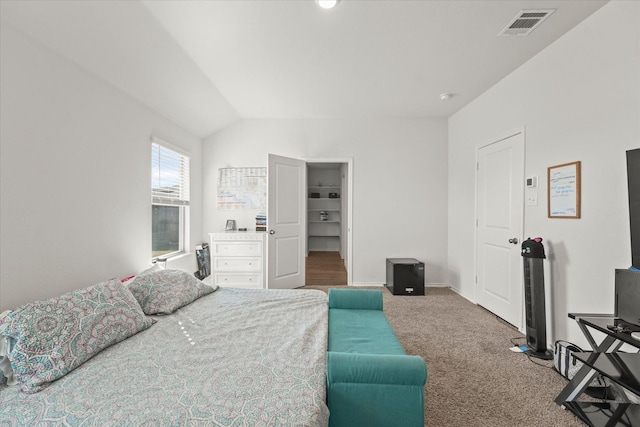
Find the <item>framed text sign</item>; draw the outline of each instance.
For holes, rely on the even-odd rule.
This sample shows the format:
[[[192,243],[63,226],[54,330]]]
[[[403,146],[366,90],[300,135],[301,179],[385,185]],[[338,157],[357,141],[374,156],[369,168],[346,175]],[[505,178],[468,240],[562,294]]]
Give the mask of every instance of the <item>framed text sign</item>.
[[[581,182],[580,177],[580,161],[548,167],[548,218],[580,218],[580,196],[581,190],[580,186]]]

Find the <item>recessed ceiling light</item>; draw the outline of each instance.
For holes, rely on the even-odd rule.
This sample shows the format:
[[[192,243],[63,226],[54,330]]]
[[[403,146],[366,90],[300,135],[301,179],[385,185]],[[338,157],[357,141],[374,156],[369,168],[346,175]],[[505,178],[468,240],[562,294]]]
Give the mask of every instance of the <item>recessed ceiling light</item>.
[[[441,94],[440,95],[440,100],[446,100],[450,99],[453,95],[452,93],[443,93]]]
[[[320,7],[324,9],[330,9],[334,8],[337,4],[339,0],[316,0],[316,4]]]

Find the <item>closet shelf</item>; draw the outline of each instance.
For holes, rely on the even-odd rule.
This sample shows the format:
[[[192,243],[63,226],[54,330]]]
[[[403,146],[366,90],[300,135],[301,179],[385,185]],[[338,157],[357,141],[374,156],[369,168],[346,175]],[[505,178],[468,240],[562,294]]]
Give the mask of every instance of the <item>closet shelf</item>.
[[[341,236],[343,226],[342,221],[343,194],[340,183],[342,179],[340,167],[308,167],[307,206],[307,251],[341,251]]]

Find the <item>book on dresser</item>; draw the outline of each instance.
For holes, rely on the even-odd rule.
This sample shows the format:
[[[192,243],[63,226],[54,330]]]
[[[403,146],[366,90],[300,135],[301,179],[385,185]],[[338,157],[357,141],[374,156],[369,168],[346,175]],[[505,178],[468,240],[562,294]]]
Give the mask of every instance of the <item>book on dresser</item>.
[[[256,231],[266,231],[267,223],[266,215],[262,214],[258,214],[257,216],[256,214]]]

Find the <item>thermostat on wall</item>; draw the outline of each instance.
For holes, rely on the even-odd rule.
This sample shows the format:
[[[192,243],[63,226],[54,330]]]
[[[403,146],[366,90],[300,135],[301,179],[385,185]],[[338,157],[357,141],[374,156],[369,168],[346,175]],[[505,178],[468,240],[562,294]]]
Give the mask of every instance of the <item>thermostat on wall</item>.
[[[529,188],[533,188],[537,187],[538,176],[532,176],[532,177],[526,178],[526,186]]]

